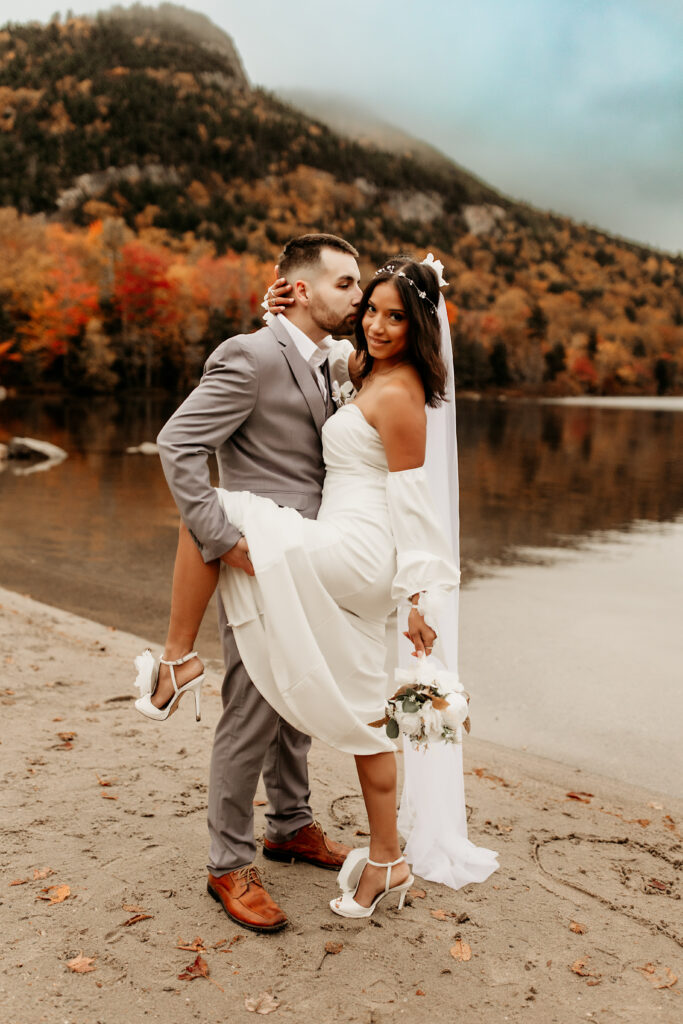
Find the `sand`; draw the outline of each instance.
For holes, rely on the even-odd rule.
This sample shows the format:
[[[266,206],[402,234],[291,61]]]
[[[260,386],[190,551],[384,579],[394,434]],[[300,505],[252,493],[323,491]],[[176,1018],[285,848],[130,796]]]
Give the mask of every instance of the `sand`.
[[[219,709],[220,664],[211,662],[202,723],[196,725],[189,702],[163,727],[141,720],[132,709],[132,658],[146,645],[144,640],[0,589],[2,829],[0,1016],[4,1024],[112,1024],[157,1020],[170,1024],[256,1020],[246,1003],[267,993],[275,1021],[380,1023],[389,1021],[538,1022],[666,1022],[681,1021],[683,917],[680,904],[683,801],[477,739],[476,697],[472,710],[474,730],[465,747],[470,837],[500,852],[501,867],[486,883],[455,891],[422,881],[403,912],[383,907],[370,921],[350,922],[333,917],[326,905],[335,890],[335,875],[306,865],[279,865],[257,859],[269,888],[291,917],[289,929],[270,937],[249,933],[232,924],[205,892],[207,770],[213,729]],[[366,821],[351,759],[315,743],[310,760],[314,811],[333,837],[362,845]],[[178,976],[201,955],[211,979],[181,980]],[[263,806],[256,806],[257,836],[263,832]],[[77,974],[68,964],[78,959],[92,970]]]

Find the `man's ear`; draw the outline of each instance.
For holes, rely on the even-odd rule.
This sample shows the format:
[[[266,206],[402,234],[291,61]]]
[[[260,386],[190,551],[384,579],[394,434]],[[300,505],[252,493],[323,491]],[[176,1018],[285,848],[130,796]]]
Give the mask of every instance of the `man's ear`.
[[[310,299],[309,286],[307,282],[298,278],[293,285],[293,296],[301,305],[306,306],[308,305]]]

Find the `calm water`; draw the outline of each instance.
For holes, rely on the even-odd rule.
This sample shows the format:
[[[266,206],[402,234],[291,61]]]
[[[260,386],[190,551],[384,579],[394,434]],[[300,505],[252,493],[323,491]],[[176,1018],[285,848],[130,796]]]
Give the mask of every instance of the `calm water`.
[[[0,440],[22,434],[51,441],[69,451],[69,459],[47,472],[15,476],[10,468],[0,474],[0,584],[44,601],[156,640],[163,639],[178,518],[157,458],[124,454],[126,446],[152,439],[175,406],[175,400],[108,397],[65,401],[53,399],[8,400],[0,404]],[[463,586],[499,567],[542,561],[552,567],[554,550],[581,547],[608,530],[627,536],[641,523],[657,524],[662,532],[683,515],[683,412],[670,408],[606,408],[598,406],[463,400],[459,406]],[[204,627],[204,651],[219,654],[212,623]]]

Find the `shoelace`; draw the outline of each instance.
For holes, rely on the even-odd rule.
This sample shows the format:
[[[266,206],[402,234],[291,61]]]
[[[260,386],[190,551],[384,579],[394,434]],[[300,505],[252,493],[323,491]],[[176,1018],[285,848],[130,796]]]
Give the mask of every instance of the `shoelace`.
[[[247,886],[253,883],[263,888],[258,869],[253,865],[247,865],[239,870],[236,877],[246,882]]]

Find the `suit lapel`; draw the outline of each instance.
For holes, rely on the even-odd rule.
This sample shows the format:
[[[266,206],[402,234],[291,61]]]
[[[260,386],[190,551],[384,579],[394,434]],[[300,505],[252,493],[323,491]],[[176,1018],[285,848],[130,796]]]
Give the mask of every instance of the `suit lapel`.
[[[285,328],[274,318],[268,325],[273,332],[282,348],[283,356],[287,361],[291,371],[307,403],[318,432],[320,434],[326,418],[327,412],[322,395],[311,372],[311,368],[302,357]]]

